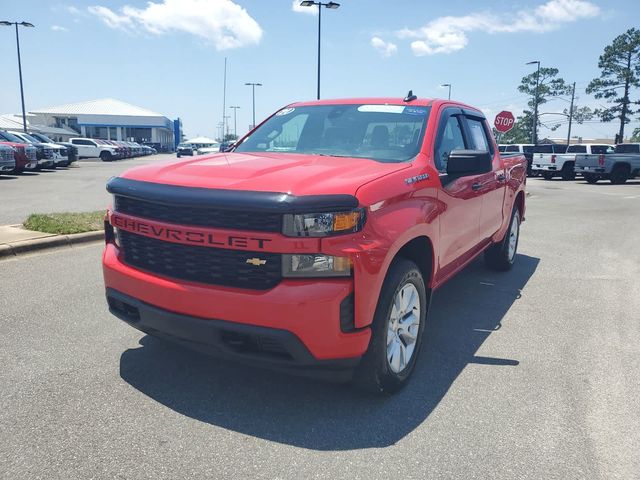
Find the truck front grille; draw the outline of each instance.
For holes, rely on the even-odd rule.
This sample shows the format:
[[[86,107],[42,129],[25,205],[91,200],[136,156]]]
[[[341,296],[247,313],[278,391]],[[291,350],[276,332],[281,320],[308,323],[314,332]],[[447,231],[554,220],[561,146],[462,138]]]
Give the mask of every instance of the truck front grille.
[[[178,244],[155,239],[119,230],[118,239],[124,253],[124,262],[135,268],[173,278],[206,284],[257,290],[265,290],[275,287],[281,280],[281,254],[234,250]],[[246,261],[253,258],[257,258],[266,262],[257,266]]]
[[[227,210],[207,207],[168,205],[116,195],[115,200],[115,211],[143,218],[181,225],[199,226],[229,229],[268,232],[281,232],[282,214],[273,213]]]

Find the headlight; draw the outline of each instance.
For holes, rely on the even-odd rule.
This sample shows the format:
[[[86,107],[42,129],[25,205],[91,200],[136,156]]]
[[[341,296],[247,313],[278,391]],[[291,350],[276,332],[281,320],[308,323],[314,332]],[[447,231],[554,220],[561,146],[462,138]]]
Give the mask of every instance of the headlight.
[[[364,224],[365,218],[365,213],[364,209],[357,209],[352,211],[338,212],[285,215],[283,223],[283,234],[288,236],[297,237],[323,237],[333,235],[351,233],[359,231]]]
[[[310,254],[294,255],[287,254],[282,255],[283,263],[283,267],[282,271],[283,277],[322,277],[351,276],[351,260],[347,257],[341,257],[319,254]]]

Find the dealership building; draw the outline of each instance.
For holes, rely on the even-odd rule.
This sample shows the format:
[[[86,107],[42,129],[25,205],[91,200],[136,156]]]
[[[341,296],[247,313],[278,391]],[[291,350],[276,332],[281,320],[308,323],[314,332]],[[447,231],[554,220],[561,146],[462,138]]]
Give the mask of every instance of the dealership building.
[[[141,143],[154,144],[164,150],[173,150],[176,143],[176,125],[181,126],[180,120],[174,121],[159,113],[115,99],[108,98],[77,103],[67,104],[30,111],[29,123],[55,128],[75,131],[80,136],[111,140],[135,141]]]

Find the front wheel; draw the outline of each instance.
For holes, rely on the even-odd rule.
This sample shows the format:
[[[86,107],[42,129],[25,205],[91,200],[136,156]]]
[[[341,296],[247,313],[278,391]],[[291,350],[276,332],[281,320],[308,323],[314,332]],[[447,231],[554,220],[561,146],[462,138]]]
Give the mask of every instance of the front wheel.
[[[112,155],[108,152],[104,151],[100,153],[100,159],[104,162],[111,161],[112,159]]]
[[[382,287],[372,326],[372,335],[369,347],[356,373],[355,380],[357,385],[369,391],[390,394],[396,392],[406,385],[415,366],[421,345],[428,305],[426,290],[422,274],[414,262],[400,258],[393,261]]]
[[[490,247],[486,250],[484,255],[485,263],[489,268],[499,271],[509,271],[513,266],[517,251],[521,218],[518,207],[514,207],[509,227],[502,241]]]
[[[585,181],[590,184],[595,184],[598,182],[599,178],[597,175],[591,174],[583,174]]]

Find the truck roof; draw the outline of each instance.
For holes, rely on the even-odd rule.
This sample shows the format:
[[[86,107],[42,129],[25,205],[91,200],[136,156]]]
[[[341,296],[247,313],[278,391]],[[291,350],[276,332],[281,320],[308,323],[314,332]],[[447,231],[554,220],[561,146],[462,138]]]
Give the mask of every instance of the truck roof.
[[[435,108],[439,107],[444,104],[455,106],[475,111],[484,117],[484,114],[477,108],[460,102],[443,99],[418,98],[409,102],[404,101],[404,98],[398,97],[357,97],[353,98],[327,99],[308,101],[295,102],[286,106],[291,107],[296,107],[318,105],[339,105],[362,104],[385,105],[383,104],[414,106],[431,106]]]

